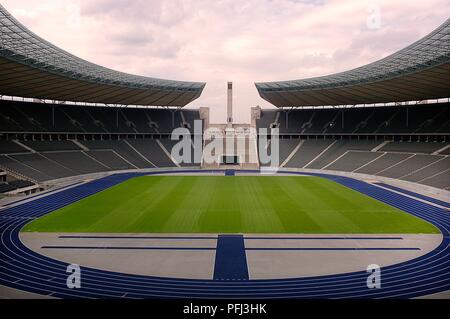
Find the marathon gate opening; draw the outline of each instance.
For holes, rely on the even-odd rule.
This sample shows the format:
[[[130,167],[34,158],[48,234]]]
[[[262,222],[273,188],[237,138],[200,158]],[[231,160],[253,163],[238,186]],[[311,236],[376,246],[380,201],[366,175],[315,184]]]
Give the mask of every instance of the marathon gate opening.
[[[238,165],[240,164],[240,160],[239,156],[235,155],[225,155],[221,157],[221,165]]]
[[[266,128],[257,129],[253,127],[237,125],[237,128],[228,128],[223,125],[218,125],[210,127],[203,132],[203,124],[201,120],[194,120],[194,132],[192,133],[186,128],[177,128],[171,132],[171,140],[176,142],[173,147],[169,150],[171,159],[178,164],[200,164],[202,168],[220,168],[221,165],[226,166],[238,166],[244,169],[260,169],[260,163],[267,165],[274,170],[278,168],[280,162],[279,155],[279,133],[278,129],[271,129],[270,133]],[[270,139],[270,148],[266,147],[269,143]],[[267,172],[267,166],[264,168]]]

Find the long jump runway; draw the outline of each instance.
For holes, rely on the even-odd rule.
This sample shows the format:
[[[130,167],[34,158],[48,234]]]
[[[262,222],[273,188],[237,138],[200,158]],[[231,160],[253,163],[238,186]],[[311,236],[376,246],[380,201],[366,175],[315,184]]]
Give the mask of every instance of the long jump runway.
[[[224,236],[220,238],[221,243],[220,252],[224,256],[216,256],[215,274],[213,279],[183,279],[137,275],[109,271],[86,267],[82,267],[82,285],[80,289],[69,289],[66,285],[68,263],[45,256],[30,249],[21,242],[19,235],[20,229],[29,221],[136,176],[143,175],[127,173],[109,176],[0,211],[0,230],[1,234],[0,251],[0,285],[28,292],[59,298],[248,298],[412,298],[450,290],[449,253],[450,238],[449,233],[450,220],[449,211],[374,185],[350,178],[330,175],[310,174],[327,178],[428,221],[438,227],[443,235],[441,243],[433,250],[417,258],[382,268],[382,287],[378,289],[367,289],[366,282],[368,273],[364,271],[309,277],[282,279],[250,279],[245,272],[246,268],[237,269],[231,264],[227,265],[227,260],[235,260],[240,267],[246,262],[242,236]],[[282,172],[286,173],[306,175],[303,173]],[[171,172],[156,172],[158,174]]]

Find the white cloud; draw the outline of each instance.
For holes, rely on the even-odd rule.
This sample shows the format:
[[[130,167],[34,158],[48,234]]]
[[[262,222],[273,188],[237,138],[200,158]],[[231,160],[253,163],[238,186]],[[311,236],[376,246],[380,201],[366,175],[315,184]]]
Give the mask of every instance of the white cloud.
[[[235,83],[236,121],[249,122],[250,107],[258,104],[265,107],[271,107],[259,97],[253,83],[260,81],[284,80],[323,75],[346,70],[374,61],[398,50],[430,32],[450,16],[450,3],[446,0],[411,1],[393,0],[211,0],[43,0],[38,2],[30,0],[3,0],[2,4],[25,25],[44,38],[73,53],[93,62],[129,73],[180,80],[207,81],[207,86],[201,98],[193,102],[189,107],[210,106],[213,122],[225,122],[226,82],[232,79]],[[368,28],[367,21],[374,8],[379,8],[380,23],[378,28]]]

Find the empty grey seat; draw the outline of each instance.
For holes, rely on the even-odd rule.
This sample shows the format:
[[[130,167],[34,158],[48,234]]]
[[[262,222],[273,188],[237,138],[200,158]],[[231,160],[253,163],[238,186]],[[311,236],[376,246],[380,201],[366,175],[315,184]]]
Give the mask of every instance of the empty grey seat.
[[[141,139],[131,140],[130,138],[129,143],[131,144],[143,155],[157,167],[171,167],[175,166],[175,165],[159,145],[155,139]],[[170,152],[170,149],[167,151]]]
[[[351,172],[357,169],[375,159],[381,155],[375,152],[361,152],[349,151],[349,152],[337,160],[326,168],[327,170],[331,170]]]
[[[450,185],[450,170],[447,170],[437,175],[431,177],[420,182],[423,184],[438,188],[449,189]]]
[[[64,141],[25,141],[21,142],[25,145],[26,145],[34,150],[39,152],[48,151],[61,151],[78,150],[82,150],[76,144],[71,141],[66,140]]]
[[[319,169],[325,168],[326,166],[330,164],[348,151],[353,150],[365,150],[369,151],[379,144],[379,142],[372,140],[360,140],[345,139],[341,140],[338,140],[327,150],[319,157],[307,166],[306,168]]]
[[[426,153],[430,154],[442,148],[446,145],[445,143],[435,142],[391,142],[386,145],[380,149],[380,151],[393,152],[399,152],[420,153]]]
[[[0,155],[0,165],[5,167],[12,171],[37,181],[44,181],[52,179],[52,177],[38,170],[18,161],[4,155]]]
[[[119,155],[134,166],[133,168],[150,168],[155,167],[142,157],[125,142],[122,140],[89,140],[84,141],[79,141],[91,150],[113,150]]]
[[[180,141],[173,141],[172,139],[168,138],[162,138],[160,141],[163,146],[164,144],[164,146],[171,155],[173,147]],[[191,153],[190,156],[189,163],[181,162],[183,163],[178,163],[178,165],[183,166],[197,166],[201,165],[198,163],[194,163],[194,153],[195,151],[193,146],[191,142],[190,149]],[[182,155],[183,155],[184,158],[184,154],[179,154]]]
[[[17,144],[12,141],[0,140],[0,154],[4,154],[21,153],[26,153],[30,151],[26,149]]]
[[[383,154],[377,153],[382,156],[377,159],[371,163],[360,168],[355,171],[356,173],[360,173],[374,175],[379,172],[388,168],[413,155],[410,154],[390,153]]]
[[[403,180],[414,182],[419,182],[419,183],[423,180],[440,173],[449,169],[450,169],[450,157],[446,157],[439,160],[430,165],[426,166],[424,166],[420,169],[414,172],[413,172],[409,175],[402,177]]]
[[[89,157],[85,154],[77,151],[78,152],[64,152],[50,153],[46,153],[45,156],[76,172],[77,173],[73,175],[78,175],[98,172],[107,171],[111,169],[101,164]]]
[[[113,151],[111,150],[92,150],[84,153],[104,164],[113,170],[121,170],[132,169],[133,167],[132,165],[127,162]]]
[[[57,162],[50,160],[47,156],[36,153],[29,154],[11,155],[11,157],[22,163],[34,168],[35,169],[46,174],[54,179],[66,177],[74,175],[77,175],[77,172],[65,167]]]
[[[297,168],[295,167],[302,168],[315,158],[329,146],[335,141],[327,138],[327,140],[321,139],[316,140],[312,139],[310,140],[305,140],[300,148],[294,156],[290,160],[285,167]]]
[[[437,161],[443,157],[438,156],[428,155],[414,155],[414,156],[404,161],[398,162],[398,164],[387,169],[381,172],[377,173],[377,175],[394,178],[400,178],[412,172],[430,164]]]

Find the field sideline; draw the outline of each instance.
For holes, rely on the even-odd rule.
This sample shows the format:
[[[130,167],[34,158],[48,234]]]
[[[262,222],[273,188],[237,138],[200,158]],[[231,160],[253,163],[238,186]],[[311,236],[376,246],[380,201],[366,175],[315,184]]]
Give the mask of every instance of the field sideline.
[[[326,179],[318,177],[293,176],[142,176],[127,181],[42,217],[26,225],[23,230],[29,232],[70,232],[87,233],[91,232],[126,233],[254,233],[367,234],[383,233],[390,234],[425,233],[440,233],[437,228],[425,221]]]

